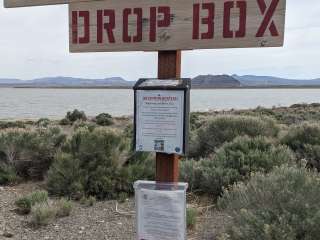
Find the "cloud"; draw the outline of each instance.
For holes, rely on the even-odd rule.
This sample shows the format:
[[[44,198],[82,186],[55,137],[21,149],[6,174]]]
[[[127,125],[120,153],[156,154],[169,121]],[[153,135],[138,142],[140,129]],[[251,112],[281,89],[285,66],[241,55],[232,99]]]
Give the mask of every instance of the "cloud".
[[[157,70],[157,54],[141,52],[121,53],[92,53],[70,54],[68,47],[68,13],[67,6],[45,6],[39,7],[12,9],[5,9],[0,6],[0,77],[7,77],[27,79],[48,76],[55,76],[60,75],[80,77],[97,78],[115,76],[120,76],[130,80],[135,80],[141,77],[155,77]],[[184,77],[191,77],[200,74],[224,74],[255,74],[272,75],[296,78],[313,78],[320,77],[319,59],[320,55],[320,45],[318,41],[320,37],[320,20],[318,16],[320,11],[320,0],[299,1],[295,0],[287,0],[287,8],[285,46],[281,48],[259,49],[234,49],[212,50],[199,50],[183,52],[182,71]]]

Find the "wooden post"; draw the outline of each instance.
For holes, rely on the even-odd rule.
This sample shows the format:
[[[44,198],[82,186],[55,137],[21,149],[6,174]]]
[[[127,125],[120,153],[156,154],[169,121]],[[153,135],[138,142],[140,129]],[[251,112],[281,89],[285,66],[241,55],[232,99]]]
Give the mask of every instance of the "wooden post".
[[[180,156],[174,154],[156,153],[156,182],[178,182],[179,178],[179,162]],[[158,51],[158,79],[177,79],[181,77],[181,51]]]

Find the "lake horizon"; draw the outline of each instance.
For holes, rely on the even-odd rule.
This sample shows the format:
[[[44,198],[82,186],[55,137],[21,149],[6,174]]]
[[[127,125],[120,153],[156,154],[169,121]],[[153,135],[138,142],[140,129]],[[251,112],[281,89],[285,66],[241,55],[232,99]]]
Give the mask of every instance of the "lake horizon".
[[[75,109],[83,110],[89,116],[94,116],[103,112],[108,113],[116,117],[133,115],[133,90],[129,89],[82,88],[0,88],[0,120],[33,120],[41,118],[49,118],[55,120],[63,118],[67,111],[71,111]],[[264,107],[268,108],[275,107],[286,107],[300,103],[320,103],[320,88],[226,88],[222,89],[191,89],[191,112],[199,111],[201,112],[237,109],[253,109],[259,107]]]

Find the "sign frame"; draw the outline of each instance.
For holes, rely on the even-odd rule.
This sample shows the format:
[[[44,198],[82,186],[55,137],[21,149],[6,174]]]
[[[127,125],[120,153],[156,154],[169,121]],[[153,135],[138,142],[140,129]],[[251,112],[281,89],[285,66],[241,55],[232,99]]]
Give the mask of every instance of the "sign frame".
[[[134,92],[134,126],[133,149],[138,152],[144,152],[139,150],[136,146],[137,140],[137,115],[138,111],[137,96],[137,90],[156,91],[181,91],[184,93],[183,102],[184,100],[183,109],[183,138],[182,145],[183,143],[181,154],[183,156],[187,155],[189,149],[188,145],[189,137],[189,127],[190,105],[190,99],[191,79],[188,78],[172,79],[161,80],[156,78],[142,78],[144,79],[139,79],[133,88]],[[144,82],[145,83],[149,81],[155,81],[158,85],[149,85],[143,86]],[[164,83],[168,81],[176,82],[176,85],[165,85]],[[165,152],[157,151],[153,151],[159,153],[167,153]],[[172,154],[172,152],[168,154]]]

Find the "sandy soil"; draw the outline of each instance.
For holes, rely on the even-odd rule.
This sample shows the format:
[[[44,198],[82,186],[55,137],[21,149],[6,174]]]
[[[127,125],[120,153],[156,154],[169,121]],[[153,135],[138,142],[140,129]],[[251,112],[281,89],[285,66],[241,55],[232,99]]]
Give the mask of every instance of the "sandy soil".
[[[37,189],[41,189],[41,184],[27,183],[12,187],[0,187],[0,239],[29,240],[135,240],[134,213],[133,215],[134,206],[133,199],[118,205],[118,209],[116,212],[116,201],[108,201],[98,202],[92,207],[86,207],[76,202],[73,203],[74,207],[70,216],[64,218],[56,219],[47,226],[36,229],[31,227],[29,223],[30,216],[23,216],[19,215],[14,211],[15,207],[14,203],[16,199]],[[225,218],[222,214],[214,213],[210,209],[200,207],[201,213],[198,217],[197,225],[194,230],[189,230],[188,235],[189,240],[197,239],[206,240],[204,239],[212,240],[216,239],[216,235],[223,228],[224,224]]]

